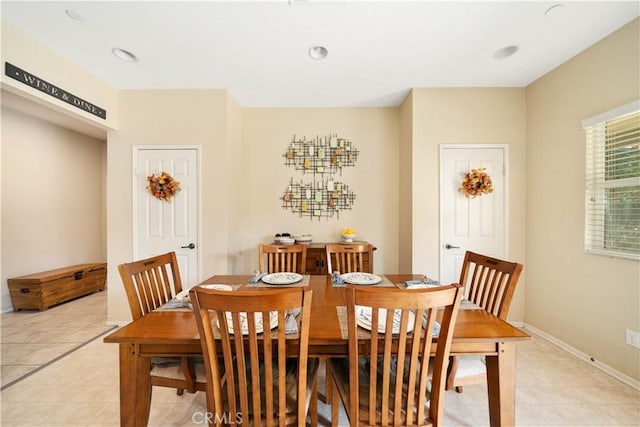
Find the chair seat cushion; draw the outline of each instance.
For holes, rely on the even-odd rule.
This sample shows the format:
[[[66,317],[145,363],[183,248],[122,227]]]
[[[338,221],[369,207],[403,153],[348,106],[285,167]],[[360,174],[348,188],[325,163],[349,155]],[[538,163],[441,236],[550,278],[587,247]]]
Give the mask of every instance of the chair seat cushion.
[[[477,375],[481,375],[486,373],[486,364],[484,356],[473,356],[459,356],[458,363],[458,368],[456,372],[456,377],[464,377]]]

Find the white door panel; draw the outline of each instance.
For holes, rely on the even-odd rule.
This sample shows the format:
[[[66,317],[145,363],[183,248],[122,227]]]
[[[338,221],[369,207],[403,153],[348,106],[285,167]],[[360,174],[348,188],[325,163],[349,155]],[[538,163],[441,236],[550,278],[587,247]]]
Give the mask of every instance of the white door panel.
[[[444,283],[457,282],[464,258],[465,252],[469,250],[497,257],[506,257],[506,147],[501,145],[489,146],[468,145],[464,146],[454,146],[442,145],[440,152],[440,168],[441,174],[440,207],[441,236],[440,247],[440,280]],[[467,197],[459,190],[463,176],[471,170],[484,167],[492,180],[494,192],[473,198]]]
[[[172,251],[176,252],[183,285],[189,287],[198,282],[198,154],[197,149],[183,148],[182,149],[134,147],[134,174],[135,178],[134,199],[134,259],[140,259]],[[147,176],[153,174],[158,175],[165,171],[180,183],[180,189],[169,202],[152,197],[147,188]],[[187,247],[193,242],[194,248]]]

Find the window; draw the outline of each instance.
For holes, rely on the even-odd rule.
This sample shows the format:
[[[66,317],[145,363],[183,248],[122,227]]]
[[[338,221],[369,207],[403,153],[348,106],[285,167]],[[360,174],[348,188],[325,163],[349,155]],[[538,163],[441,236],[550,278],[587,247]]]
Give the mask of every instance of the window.
[[[585,120],[582,124],[587,136],[585,222],[585,247],[587,252],[640,260],[640,101],[627,105]]]

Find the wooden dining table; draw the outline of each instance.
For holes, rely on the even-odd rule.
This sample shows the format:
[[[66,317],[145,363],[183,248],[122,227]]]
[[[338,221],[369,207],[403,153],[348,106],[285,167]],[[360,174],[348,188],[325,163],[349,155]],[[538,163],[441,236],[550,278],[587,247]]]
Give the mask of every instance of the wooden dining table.
[[[202,356],[201,346],[194,313],[188,310],[158,310],[148,314],[104,337],[104,343],[119,343],[120,383],[120,412],[121,426],[147,426],[151,399],[150,368],[151,357],[164,356]],[[516,344],[520,341],[531,339],[528,334],[482,309],[462,308],[458,314],[451,346],[451,355],[486,355],[489,413],[491,426],[515,426],[515,374]],[[313,291],[309,341],[309,357],[348,357],[348,342],[343,332],[338,308],[346,306],[346,295],[344,286],[334,285],[330,275],[309,276],[308,285]],[[267,286],[247,283],[253,278],[249,275],[215,275],[199,284],[229,284],[239,291],[246,289],[268,289]],[[383,274],[387,286],[404,288],[408,280],[420,280],[424,275]]]

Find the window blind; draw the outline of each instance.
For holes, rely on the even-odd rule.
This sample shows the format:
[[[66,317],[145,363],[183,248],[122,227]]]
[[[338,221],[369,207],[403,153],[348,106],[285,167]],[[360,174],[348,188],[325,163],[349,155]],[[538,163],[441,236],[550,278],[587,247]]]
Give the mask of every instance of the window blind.
[[[640,260],[640,108],[639,103],[633,103],[630,109],[636,109],[631,112],[618,109],[609,114],[597,116],[597,120],[592,120],[585,126],[587,139],[586,162],[585,245],[586,251]]]

